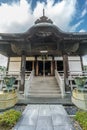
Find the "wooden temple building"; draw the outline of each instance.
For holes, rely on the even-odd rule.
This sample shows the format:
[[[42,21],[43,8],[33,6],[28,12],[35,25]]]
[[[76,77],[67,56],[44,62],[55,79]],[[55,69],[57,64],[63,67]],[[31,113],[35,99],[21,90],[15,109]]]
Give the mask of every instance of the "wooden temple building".
[[[43,16],[36,20],[34,25],[27,30],[26,32],[22,33],[0,33],[0,53],[8,57],[8,71],[20,71],[21,73],[21,81],[20,90],[24,91],[25,75],[25,71],[30,71],[34,70],[35,72],[35,76],[44,76],[42,75],[49,76],[54,76],[55,74],[55,70],[64,72],[64,78],[65,88],[67,91],[67,84],[68,72],[71,71],[81,71],[83,70],[82,57],[83,55],[87,54],[87,33],[78,33],[70,32],[68,33],[61,30],[56,26],[54,25],[52,20],[45,16],[43,12]]]

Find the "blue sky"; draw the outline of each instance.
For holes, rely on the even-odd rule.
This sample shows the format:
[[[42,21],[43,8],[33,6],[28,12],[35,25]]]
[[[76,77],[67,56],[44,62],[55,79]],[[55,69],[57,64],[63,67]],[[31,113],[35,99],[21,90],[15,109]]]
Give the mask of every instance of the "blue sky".
[[[25,31],[34,24],[34,21],[42,15],[42,11],[44,7],[45,8],[45,12],[46,16],[47,16],[53,20],[54,24],[58,26],[58,27],[64,31],[69,32],[83,32],[87,31],[87,22],[86,24],[87,18],[87,0],[0,0],[0,32],[7,32],[11,33],[18,32],[23,32]]]
[[[32,25],[33,27],[34,21],[38,18],[42,16],[43,7],[45,10],[45,15],[51,19],[54,23],[56,25],[62,30],[66,32],[87,32],[87,0],[0,0],[0,33],[21,33],[27,31]],[[87,64],[86,58],[84,58],[84,63],[86,63]]]

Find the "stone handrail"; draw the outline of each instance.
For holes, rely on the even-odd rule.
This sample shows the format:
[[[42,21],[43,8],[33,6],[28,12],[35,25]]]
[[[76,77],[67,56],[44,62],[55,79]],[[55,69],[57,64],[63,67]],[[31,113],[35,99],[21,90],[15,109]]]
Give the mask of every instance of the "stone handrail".
[[[65,87],[64,82],[64,78],[61,78],[61,77],[57,70],[55,70],[55,76],[58,84],[60,88],[62,97],[64,97],[65,93]]]
[[[24,96],[27,97],[29,90],[29,89],[31,85],[32,80],[33,80],[34,75],[34,71],[33,69],[27,79],[25,79],[25,85]]]

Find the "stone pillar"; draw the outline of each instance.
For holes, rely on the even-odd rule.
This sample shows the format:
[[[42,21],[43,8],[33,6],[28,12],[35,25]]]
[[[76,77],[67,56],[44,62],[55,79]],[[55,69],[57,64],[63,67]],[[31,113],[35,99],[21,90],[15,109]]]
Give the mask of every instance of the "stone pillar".
[[[26,58],[25,54],[22,54],[21,61],[21,82],[20,89],[18,90],[23,91],[24,91],[25,81],[25,72],[26,62]]]
[[[84,70],[83,63],[82,56],[80,56],[81,65],[82,69],[83,72]]]
[[[69,89],[68,74],[68,69],[69,71],[68,62],[68,57],[65,53],[63,56],[63,62],[64,74],[64,79],[65,87],[65,91],[68,91]]]

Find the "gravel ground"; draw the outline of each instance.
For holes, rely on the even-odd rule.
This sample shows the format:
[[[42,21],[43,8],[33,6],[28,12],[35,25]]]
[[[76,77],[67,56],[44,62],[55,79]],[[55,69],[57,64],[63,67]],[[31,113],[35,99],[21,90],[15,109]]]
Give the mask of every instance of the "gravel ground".
[[[75,121],[74,117],[76,113],[79,109],[75,106],[64,106],[65,109],[68,115],[69,115],[72,122],[76,130],[82,130],[81,127],[80,127],[78,122],[76,121]]]
[[[64,106],[65,109],[69,116],[70,115],[75,115],[76,113],[79,109],[75,106]]]
[[[70,115],[75,115],[76,113],[79,109],[75,106],[64,106],[65,109],[69,116]],[[15,105],[13,108],[13,109],[23,112],[26,106],[27,105]]]
[[[77,121],[74,120],[74,117],[70,117],[71,120],[76,130],[82,130],[82,129]]]
[[[13,109],[23,112],[26,106],[27,105],[15,105],[13,108]]]

